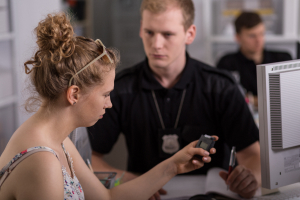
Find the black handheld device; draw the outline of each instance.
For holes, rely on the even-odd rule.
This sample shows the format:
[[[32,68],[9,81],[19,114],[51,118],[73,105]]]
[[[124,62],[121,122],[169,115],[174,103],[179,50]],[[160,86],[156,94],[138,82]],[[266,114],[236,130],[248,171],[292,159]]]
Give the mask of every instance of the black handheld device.
[[[215,142],[215,138],[211,136],[207,135],[201,135],[201,136],[198,142],[195,147],[197,148],[201,148],[209,152],[210,152],[210,149],[214,147]],[[202,160],[202,156],[198,155],[195,156],[200,159],[201,160]]]

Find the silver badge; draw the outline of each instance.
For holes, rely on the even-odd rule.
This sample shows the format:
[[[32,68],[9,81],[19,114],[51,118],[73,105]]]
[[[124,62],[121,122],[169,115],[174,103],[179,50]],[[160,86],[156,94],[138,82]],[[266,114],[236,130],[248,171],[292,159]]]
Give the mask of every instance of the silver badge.
[[[162,149],[165,153],[172,154],[178,151],[179,149],[179,147],[178,136],[175,134],[171,135],[165,135],[161,138],[163,139]]]

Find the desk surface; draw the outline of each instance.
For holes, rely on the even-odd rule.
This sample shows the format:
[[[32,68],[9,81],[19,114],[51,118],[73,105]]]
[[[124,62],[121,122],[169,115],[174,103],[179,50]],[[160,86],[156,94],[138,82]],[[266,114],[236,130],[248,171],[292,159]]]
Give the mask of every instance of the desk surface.
[[[204,194],[205,189],[206,177],[205,175],[183,175],[179,176],[176,176],[169,181],[163,188],[167,191],[167,195],[161,195],[161,199],[164,200],[188,200],[188,198],[197,194]],[[263,200],[269,199],[271,200],[275,198],[278,199],[300,200],[300,183],[295,183],[297,184],[290,185],[285,187],[279,188],[280,193],[258,197],[253,199],[258,200],[264,199]]]
[[[189,197],[193,196],[197,194],[202,194],[204,193],[206,177],[205,175],[182,175],[180,176],[176,176],[169,181],[163,188],[167,191],[167,195],[161,195],[162,200],[175,198],[178,197]]]

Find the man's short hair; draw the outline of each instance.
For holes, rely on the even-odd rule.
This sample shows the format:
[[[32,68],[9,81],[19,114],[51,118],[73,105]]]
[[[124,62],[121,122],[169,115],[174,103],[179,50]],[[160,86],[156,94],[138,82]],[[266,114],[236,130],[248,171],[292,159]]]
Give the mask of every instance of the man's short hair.
[[[183,20],[183,24],[185,31],[192,25],[194,21],[195,13],[194,5],[192,1],[193,0],[143,0],[140,10],[141,15],[141,17],[144,10],[147,10],[153,13],[161,13],[166,11],[170,5],[180,8],[182,10]]]
[[[239,34],[243,28],[249,29],[254,27],[259,24],[263,22],[260,16],[260,15],[255,12],[247,11],[243,11],[236,19],[234,23],[235,25],[235,29],[237,34]]]

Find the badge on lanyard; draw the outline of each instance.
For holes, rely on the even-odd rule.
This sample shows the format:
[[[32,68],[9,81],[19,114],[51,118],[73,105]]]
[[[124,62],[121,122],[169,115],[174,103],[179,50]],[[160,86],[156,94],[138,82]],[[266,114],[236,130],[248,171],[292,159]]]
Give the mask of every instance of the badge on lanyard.
[[[180,146],[178,140],[178,136],[175,134],[171,135],[165,135],[161,138],[163,139],[162,150],[166,153],[172,154],[178,151]]]
[[[183,103],[186,91],[186,88],[183,92],[177,116],[174,128],[172,128],[166,129],[160,111],[154,91],[152,89],[152,93],[156,108],[158,113],[162,128],[158,130],[159,144],[159,156],[162,158],[166,158],[177,152],[180,148],[180,128],[177,128],[178,123]]]
[[[159,148],[159,157],[162,158],[167,158],[171,156],[179,150],[181,146],[181,142],[180,137],[181,139],[181,133],[180,128],[174,129],[175,128],[171,128],[169,129],[160,129],[158,130]]]

